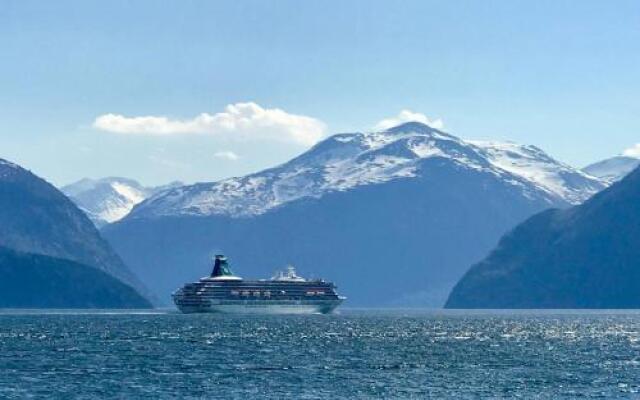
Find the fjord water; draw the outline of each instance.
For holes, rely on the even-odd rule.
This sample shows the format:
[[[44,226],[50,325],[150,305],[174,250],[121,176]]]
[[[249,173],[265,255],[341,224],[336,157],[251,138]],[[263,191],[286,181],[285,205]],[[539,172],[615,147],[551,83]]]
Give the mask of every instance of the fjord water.
[[[37,312],[5,312],[0,315],[0,398],[44,397],[49,398],[314,398],[513,398],[608,398],[637,396],[640,389],[640,312],[534,312],[368,311],[347,310],[335,316],[270,316],[184,315],[175,313]]]

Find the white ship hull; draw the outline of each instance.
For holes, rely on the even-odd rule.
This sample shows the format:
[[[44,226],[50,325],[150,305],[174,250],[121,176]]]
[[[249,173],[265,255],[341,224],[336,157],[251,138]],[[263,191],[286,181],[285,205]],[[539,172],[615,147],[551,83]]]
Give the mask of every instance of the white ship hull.
[[[320,303],[306,303],[302,301],[272,302],[265,303],[254,301],[227,301],[216,303],[193,305],[178,305],[179,310],[184,313],[218,313],[241,314],[327,314],[332,312],[343,300]]]

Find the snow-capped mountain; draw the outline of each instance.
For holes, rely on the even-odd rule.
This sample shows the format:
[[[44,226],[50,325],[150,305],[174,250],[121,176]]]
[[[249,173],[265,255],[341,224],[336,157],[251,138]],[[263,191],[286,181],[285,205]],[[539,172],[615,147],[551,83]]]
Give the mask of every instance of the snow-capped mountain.
[[[466,141],[420,123],[408,123],[382,132],[338,134],[328,138],[285,164],[243,177],[179,187],[153,196],[139,204],[125,218],[104,228],[103,233],[128,263],[161,298],[168,300],[171,292],[184,283],[198,278],[208,271],[210,256],[219,250],[230,256],[236,273],[243,277],[270,277],[275,269],[292,262],[303,275],[327,278],[337,283],[352,305],[371,306],[441,306],[451,288],[471,264],[482,258],[509,229],[535,213],[551,207],[566,207],[587,198],[605,186],[599,180],[556,161],[535,147],[504,143]]]
[[[145,187],[133,179],[117,177],[110,177],[99,179],[92,179],[86,178],[61,188],[62,191],[84,211],[97,227],[120,220],[132,210],[134,206],[155,193],[181,185],[177,182],[159,187]]]
[[[632,157],[624,156],[621,155],[591,164],[584,168],[583,167],[583,172],[595,177],[599,178],[609,184],[620,180],[640,165],[640,159]]]
[[[536,192],[547,199],[549,203],[562,202],[578,204],[605,187],[600,180],[555,160],[537,147],[505,142],[466,141],[420,123],[408,123],[382,132],[337,134],[327,139],[300,156],[280,166],[243,177],[228,179],[213,183],[203,183],[175,188],[153,197],[135,209],[133,216],[186,215],[224,215],[236,217],[258,215],[289,202],[305,198],[319,198],[328,193],[339,191],[347,191],[359,186],[377,184],[397,179],[411,179],[420,174],[421,164],[427,159],[449,159],[461,167],[489,172],[518,188],[531,197]]]

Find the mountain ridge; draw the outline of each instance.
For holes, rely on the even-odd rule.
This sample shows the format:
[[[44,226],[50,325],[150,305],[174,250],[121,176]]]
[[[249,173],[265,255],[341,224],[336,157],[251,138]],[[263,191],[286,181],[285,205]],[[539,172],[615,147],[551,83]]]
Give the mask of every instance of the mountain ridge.
[[[304,197],[318,198],[331,191],[344,191],[360,185],[382,183],[393,179],[415,177],[420,160],[435,157],[445,157],[474,168],[487,170],[529,190],[542,191],[550,204],[558,200],[571,204],[579,203],[606,186],[596,179],[555,160],[534,146],[522,146],[514,143],[500,142],[467,141],[420,123],[403,124],[382,132],[339,134],[329,137],[301,155],[281,165],[239,178],[231,178],[211,183],[199,183],[172,189],[150,198],[136,206],[130,214],[132,218],[159,215],[212,215],[247,216],[260,214],[280,205]],[[537,161],[528,165],[536,171],[527,174],[527,161]]]
[[[21,252],[41,255],[69,260],[96,268],[135,288],[144,294],[148,293],[146,288],[127,267],[119,256],[101,235],[84,213],[80,210],[61,192],[48,182],[16,164],[0,159],[0,246]]]
[[[580,205],[564,210],[549,210],[536,215],[516,227],[501,239],[497,247],[482,261],[472,266],[456,285],[449,297],[446,306],[452,308],[640,308],[640,296],[637,287],[640,276],[637,266],[640,231],[640,169],[636,168],[632,173]]]

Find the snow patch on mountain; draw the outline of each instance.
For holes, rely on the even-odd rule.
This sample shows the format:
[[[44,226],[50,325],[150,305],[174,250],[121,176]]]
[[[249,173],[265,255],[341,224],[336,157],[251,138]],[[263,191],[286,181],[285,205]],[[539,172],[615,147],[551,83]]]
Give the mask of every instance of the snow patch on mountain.
[[[145,193],[147,190],[142,191],[134,187],[129,186],[120,182],[114,182],[110,185],[115,191],[123,197],[130,201],[131,203],[136,204],[142,202],[146,197]]]
[[[0,159],[0,178],[2,178],[10,176],[11,174],[15,174],[20,168],[19,166],[6,160],[2,159]]]
[[[616,156],[602,161],[591,164],[584,168],[583,169],[584,172],[590,175],[601,179],[610,184],[620,180],[640,165],[640,159],[634,157],[624,156]]]
[[[0,159],[0,165],[4,166],[5,167],[16,169],[19,167],[15,164],[3,159]]]
[[[568,165],[553,159],[542,150],[532,145],[521,145],[511,142],[473,141],[466,141],[469,143],[479,147],[481,152],[494,166],[526,179],[538,187],[553,195],[557,195],[572,204],[578,204],[584,201],[596,192],[604,188],[603,183],[596,179]]]
[[[168,189],[172,187],[149,188],[143,186],[135,180],[118,177],[110,177],[99,179],[83,179],[77,182],[66,186],[61,189],[77,206],[87,214],[97,227],[120,220],[128,214],[134,206],[140,203],[150,196],[164,189]],[[180,183],[173,183],[174,187]]]
[[[423,124],[414,122],[401,125],[382,132],[338,134],[328,138],[301,155],[282,165],[243,177],[232,178],[212,183],[202,183],[176,188],[151,197],[137,207],[130,216],[193,215],[225,215],[235,217],[243,217],[261,214],[289,202],[304,198],[319,198],[330,192],[351,190],[359,186],[377,184],[397,179],[411,179],[419,176],[427,161],[435,159],[445,160],[458,168],[491,173],[523,191],[525,196],[531,197],[537,194],[548,199],[549,204],[559,201],[575,205],[605,187],[602,182],[555,160],[534,146],[523,146],[512,143],[466,141]]]

